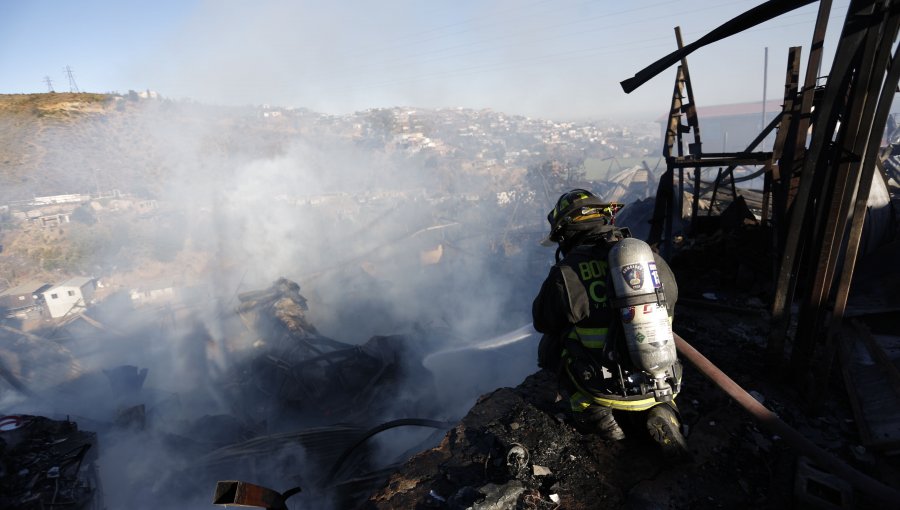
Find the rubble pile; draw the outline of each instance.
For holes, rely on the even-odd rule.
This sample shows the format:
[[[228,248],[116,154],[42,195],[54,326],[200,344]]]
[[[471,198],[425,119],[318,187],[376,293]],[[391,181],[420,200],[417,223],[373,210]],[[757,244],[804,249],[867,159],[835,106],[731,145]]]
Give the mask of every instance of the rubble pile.
[[[282,490],[301,485],[303,493],[295,498],[305,507],[307,501],[332,501],[334,507],[354,506],[385,480],[406,452],[382,453],[369,437],[387,428],[405,425],[448,428],[450,424],[417,418],[437,416],[433,376],[422,366],[423,346],[402,335],[376,336],[359,346],[324,337],[307,318],[307,303],[297,283],[281,278],[267,288],[241,294],[235,313],[222,318],[239,327],[229,328],[224,344],[230,364],[226,371],[208,374],[209,387],[186,387],[174,394],[144,385],[149,369],[130,365],[92,370],[52,387],[52,392],[96,400],[79,420],[98,432],[117,469],[103,476],[112,480],[107,500],[115,506],[142,508],[149,500],[164,507],[191,506],[207,498],[216,479],[252,479]],[[96,448],[77,450],[75,436],[96,440],[96,434],[79,432],[74,422],[59,422],[36,416],[4,418],[0,439],[0,497],[0,508],[79,507],[97,486],[75,477],[86,472]],[[187,315],[187,335],[182,341],[193,346],[210,345],[209,333],[197,334],[193,316]],[[15,330],[24,346],[60,345],[30,334]],[[20,383],[23,371],[17,363],[0,372],[5,381]],[[126,474],[152,468],[154,483]],[[155,314],[129,316],[141,327],[157,318]],[[162,336],[177,333],[178,327],[155,330],[161,341],[179,341]],[[22,382],[20,391],[40,398],[47,390],[42,386],[32,393]],[[94,338],[97,330],[90,329],[79,333]],[[21,440],[26,429],[31,440]]]
[[[376,508],[555,508],[557,503],[566,508],[596,508],[597,502],[604,501],[613,506],[621,506],[623,494],[608,490],[610,483],[595,467],[612,461],[612,456],[601,449],[591,451],[585,448],[586,438],[561,421],[556,412],[554,375],[547,372],[540,372],[530,377],[517,388],[502,388],[482,397],[465,418],[450,431],[438,447],[416,455],[391,477],[385,487],[370,497],[369,504]]]
[[[0,417],[0,508],[13,508],[21,510],[42,510],[48,508],[73,509],[102,508],[102,494],[99,488],[97,471],[94,463],[97,455],[96,434],[79,430],[76,423],[69,421],[58,421],[38,416],[24,415]]]
[[[280,492],[302,486],[290,505],[330,508],[554,509],[751,507],[774,508],[813,502],[840,505],[852,500],[853,491],[846,483],[819,470],[778,437],[766,432],[714,385],[685,363],[683,390],[677,398],[692,458],[677,463],[666,459],[635,416],[621,416],[626,440],[609,442],[573,423],[557,393],[556,374],[537,370],[516,387],[499,388],[482,396],[463,419],[454,425],[430,420],[441,415],[433,375],[421,364],[429,339],[378,335],[358,346],[323,336],[308,319],[306,301],[296,283],[282,278],[266,289],[240,294],[237,315],[250,337],[229,370],[213,380],[232,412],[184,419],[141,388],[148,372],[129,366],[103,371],[111,386],[127,393],[132,404],[149,398],[147,406],[130,407],[110,422],[118,430],[136,430],[147,444],[160,445],[179,469],[161,473],[151,488],[145,484],[130,496],[132,502],[152,499],[161,504],[174,504],[211,491],[215,480],[246,480]],[[822,416],[810,417],[803,413],[799,393],[766,378],[765,342],[768,325],[762,305],[711,311],[687,299],[677,305],[674,329],[772,411],[817,444],[865,472],[871,466],[856,438],[854,423],[839,392],[828,396]],[[747,296],[747,289],[736,289],[725,266],[675,266],[679,284],[701,296],[712,289],[724,296]],[[392,427],[409,425],[435,427],[439,434],[406,451],[387,454],[370,438]],[[753,254],[755,226],[750,233],[717,234],[711,245]],[[31,495],[45,489],[53,465],[35,464],[38,473],[27,490],[4,485],[2,494]],[[38,449],[43,458],[70,442],[44,436]],[[3,484],[18,482],[7,462],[11,441],[0,444],[4,459]],[[458,369],[460,379],[481,369],[469,365]],[[96,487],[79,481],[68,493],[76,501],[75,487]],[[687,248],[712,250],[699,240]],[[72,451],[55,464],[62,470]]]
[[[762,307],[762,300],[772,294],[772,279],[771,230],[752,224],[739,229],[718,229],[711,233],[699,235],[684,242],[673,256],[670,264],[677,277],[680,297],[706,299],[742,307],[748,298],[753,298],[758,307]]]
[[[225,389],[238,414],[249,419],[269,421],[270,428],[279,429],[283,426],[316,425],[339,422],[371,424],[373,419],[395,409],[412,408],[425,401],[421,396],[434,391],[431,375],[421,364],[422,354],[405,335],[376,336],[359,346],[340,342],[319,334],[305,316],[306,302],[295,282],[283,278],[276,281],[269,289],[241,294],[238,312],[244,322],[258,339],[250,356],[236,364],[225,377]],[[410,380],[416,381],[415,385],[404,384]]]
[[[267,289],[246,292],[238,295],[239,305],[236,310],[249,329],[257,335],[259,340],[272,345],[277,345],[292,340],[314,352],[318,351],[302,341],[314,337],[318,334],[315,328],[305,317],[305,313],[308,309],[306,298],[300,294],[300,285],[285,278],[279,278]]]
[[[589,509],[616,508],[764,508],[778,507],[792,498],[791,453],[787,446],[759,429],[721,394],[705,393],[708,389],[692,371],[685,379],[689,384],[678,398],[683,417],[688,424],[692,460],[679,463],[669,462],[636,424],[625,420],[626,439],[620,442],[605,441],[593,434],[583,432],[567,421],[556,397],[555,375],[544,370],[531,376],[516,388],[502,388],[483,397],[444,439],[439,446],[410,458],[368,502],[369,508],[439,508],[452,509],[557,508]]]
[[[676,464],[666,459],[635,420],[624,417],[625,441],[611,442],[580,430],[564,411],[567,401],[556,402],[556,375],[544,371],[535,373],[515,388],[503,388],[484,396],[437,447],[412,457],[367,501],[370,508],[498,509],[503,508],[767,508],[801,507],[844,508],[874,504],[845,481],[821,468],[780,437],[769,432],[689,363],[684,364],[684,385],[677,399],[691,457]],[[812,413],[800,390],[770,371],[765,352],[770,322],[761,296],[766,284],[765,232],[754,224],[727,231],[719,231],[693,240],[675,257],[672,266],[687,299],[678,299],[673,329],[777,416],[818,446],[854,468],[877,479],[884,469],[862,445],[846,394],[836,382],[823,397],[819,409]]]

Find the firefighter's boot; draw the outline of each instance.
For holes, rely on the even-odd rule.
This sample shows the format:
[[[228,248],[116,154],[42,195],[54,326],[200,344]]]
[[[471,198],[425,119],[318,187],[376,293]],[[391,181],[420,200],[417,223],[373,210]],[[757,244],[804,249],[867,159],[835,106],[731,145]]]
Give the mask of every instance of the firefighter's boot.
[[[655,405],[648,411],[646,423],[648,431],[653,440],[659,444],[665,456],[671,459],[688,459],[690,455],[686,441],[681,432],[681,425],[676,411],[667,404]]]
[[[625,438],[624,432],[614,417],[612,409],[598,405],[593,405],[582,411],[583,418],[588,432],[594,433],[607,440],[618,441]]]

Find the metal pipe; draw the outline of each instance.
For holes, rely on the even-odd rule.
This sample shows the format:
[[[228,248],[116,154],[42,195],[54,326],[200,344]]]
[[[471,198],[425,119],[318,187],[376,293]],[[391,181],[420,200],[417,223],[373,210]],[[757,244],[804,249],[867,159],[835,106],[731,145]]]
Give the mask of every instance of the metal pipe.
[[[265,487],[242,481],[218,481],[216,487],[213,501],[213,505],[240,506],[264,508],[268,510],[288,510],[285,501],[289,495],[295,494],[300,489],[292,489],[287,496]]]
[[[852,484],[862,492],[882,502],[893,505],[900,500],[900,492],[856,470],[833,455],[818,446],[783,421],[774,413],[761,404],[723,372],[677,334],[674,334],[677,350],[703,374],[758,420],[758,422],[771,432],[780,436],[801,453],[816,461],[819,465]]]

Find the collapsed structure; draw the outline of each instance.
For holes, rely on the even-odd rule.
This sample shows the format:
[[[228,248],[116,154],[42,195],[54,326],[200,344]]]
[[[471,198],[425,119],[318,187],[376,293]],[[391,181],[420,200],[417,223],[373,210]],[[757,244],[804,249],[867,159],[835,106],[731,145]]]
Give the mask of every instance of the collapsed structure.
[[[268,289],[240,294],[237,314],[257,339],[257,345],[266,353],[241,361],[229,370],[227,390],[231,402],[252,404],[253,409],[239,409],[240,415],[274,417],[277,413],[280,421],[291,420],[293,425],[331,423],[338,421],[349,423],[367,423],[372,417],[382,415],[389,408],[396,409],[403,401],[420,402],[422,395],[434,393],[433,383],[429,384],[429,374],[421,365],[421,345],[415,348],[412,340],[402,336],[376,336],[360,346],[340,342],[321,335],[305,317],[306,301],[295,282],[281,278]],[[412,389],[403,384],[408,378],[422,382]]]
[[[0,418],[0,507],[27,510],[42,510],[48,508],[57,508],[71,510],[104,508],[99,476],[95,462],[97,458],[97,442],[95,433],[80,430],[75,422],[52,420],[44,417],[27,415],[17,415]]]
[[[239,295],[236,313],[255,347],[214,380],[232,411],[158,429],[165,444],[185,457],[180,469],[139,493],[158,503],[178,502],[184,494],[211,493],[214,480],[227,480],[215,494],[214,503],[285,507],[285,499],[344,507],[407,508],[578,508],[746,506],[777,506],[787,503],[842,507],[863,506],[894,497],[887,487],[898,480],[893,454],[898,444],[895,308],[889,291],[875,296],[864,288],[883,289],[896,278],[893,258],[874,245],[868,264],[859,263],[870,189],[895,187],[897,170],[888,163],[885,174],[875,170],[894,150],[878,150],[900,67],[889,54],[899,26],[895,2],[853,1],[828,83],[819,86],[815,81],[830,2],[822,2],[805,84],[799,85],[799,48],[790,52],[783,109],[763,134],[778,129],[772,151],[704,152],[685,56],[698,47],[809,2],[773,0],[726,24],[711,35],[668,56],[626,88],[679,61],[664,151],[667,166],[655,197],[624,211],[646,210],[647,238],[671,257],[682,292],[674,328],[733,378],[754,402],[736,404],[716,388],[725,385],[720,374],[703,381],[700,370],[687,366],[680,402],[694,459],[680,466],[663,466],[656,452],[636,438],[606,444],[570,425],[557,405],[551,374],[539,371],[517,387],[488,392],[458,424],[444,424],[434,406],[432,375],[421,365],[428,341],[404,336],[376,336],[359,346],[323,336],[306,317],[306,301],[296,283],[281,278],[269,288]],[[450,431],[394,456],[385,455],[373,445],[373,436],[396,426],[427,426]],[[157,406],[131,407],[114,420],[114,426],[152,429],[167,409]],[[844,414],[834,401],[836,361],[844,377],[854,415]],[[761,194],[739,190],[738,167],[762,167],[744,175],[766,179]],[[47,489],[51,465],[34,484],[10,490],[21,498]],[[139,390],[146,372],[129,369],[112,378]],[[616,193],[643,192],[644,175],[617,183]],[[26,382],[0,365],[0,375],[21,392],[29,391]],[[809,440],[809,445],[780,432],[783,424]],[[704,183],[702,169],[719,167],[716,178]],[[844,317],[867,317],[848,330]],[[43,340],[7,331],[40,345]],[[7,472],[2,483],[21,482]],[[742,415],[738,406],[763,412]],[[243,479],[272,488],[268,492]],[[872,309],[888,313],[873,318]]]
[[[774,272],[772,279],[757,279],[759,295],[771,300],[762,371],[798,390],[804,412],[814,414],[833,398],[834,367],[839,361],[863,446],[849,460],[845,452],[828,452],[789,426],[773,411],[743,390],[682,339],[678,350],[773,433],[804,455],[796,459],[796,490],[753,502],[753,507],[791,500],[808,504],[841,508],[900,499],[899,491],[869,475],[897,481],[897,470],[884,456],[862,459],[868,448],[888,454],[895,453],[900,423],[895,349],[900,331],[886,325],[884,311],[889,310],[894,318],[898,309],[877,298],[866,312],[858,307],[867,288],[857,284],[857,316],[870,315],[869,324],[881,334],[871,335],[859,321],[854,329],[846,324],[854,275],[863,255],[885,262],[896,247],[884,244],[896,235],[895,213],[888,199],[879,203],[889,221],[880,221],[871,209],[870,190],[888,189],[895,170],[882,170],[892,150],[880,148],[900,74],[896,53],[891,55],[900,24],[895,2],[851,1],[827,82],[821,86],[816,77],[832,2],[821,1],[804,84],[799,84],[800,48],[790,49],[782,111],[742,153],[715,153],[704,150],[686,56],[691,52],[811,2],[771,0],[726,23],[692,44],[684,45],[676,27],[677,50],[621,83],[627,93],[674,64],[678,65],[663,153],[668,167],[660,180],[647,239],[668,258],[680,255],[697,269],[711,264],[708,250],[697,250],[709,235],[736,231],[742,243],[765,248],[761,255],[777,259],[773,271],[760,270],[758,260],[728,270],[739,279]],[[500,508],[513,501],[517,507],[540,508],[546,501],[552,487],[532,483],[515,495],[497,496],[487,469],[474,479],[454,484],[443,494],[426,494],[409,475],[424,467],[418,458],[372,499],[387,508],[397,501],[420,502],[430,497],[448,508]],[[764,178],[763,193],[754,213],[737,191],[734,171],[740,165],[760,168],[743,179]],[[723,187],[731,182],[732,204],[718,217],[710,216]],[[678,501],[674,488],[659,504],[671,507],[698,507],[699,501]],[[452,441],[461,434],[457,430],[435,454],[442,459],[454,458]],[[761,140],[777,128],[773,151],[754,151]],[[502,431],[490,434],[516,459],[517,443],[502,440]],[[706,309],[739,313],[719,303],[693,302]],[[715,180],[703,183],[702,168],[719,167]],[[595,501],[570,501],[562,506],[603,508]],[[876,372],[861,368],[867,350],[876,361]],[[497,451],[485,452],[485,464],[503,465]],[[445,461],[425,473],[453,472]],[[879,267],[891,276],[897,272],[890,263]],[[715,286],[702,295],[716,301]],[[703,198],[708,201],[706,218],[700,215]],[[510,468],[502,478],[508,482],[517,470]],[[615,463],[627,465],[631,458],[618,457]],[[870,240],[881,239],[881,250],[875,249]],[[683,270],[678,277],[703,276]],[[440,476],[425,482],[439,485]],[[783,359],[789,346],[790,361]],[[792,310],[799,300],[799,314]]]

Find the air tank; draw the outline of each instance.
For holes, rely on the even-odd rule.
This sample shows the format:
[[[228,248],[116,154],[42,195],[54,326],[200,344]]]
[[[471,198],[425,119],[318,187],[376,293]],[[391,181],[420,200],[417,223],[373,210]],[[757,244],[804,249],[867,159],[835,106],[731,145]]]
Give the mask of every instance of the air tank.
[[[613,245],[608,257],[612,281],[616,296],[613,302],[620,317],[630,358],[636,367],[650,375],[654,381],[654,395],[658,401],[672,400],[673,390],[670,381],[674,383],[674,365],[677,359],[675,343],[666,305],[664,289],[656,265],[653,253],[649,245],[640,239],[626,238]]]

